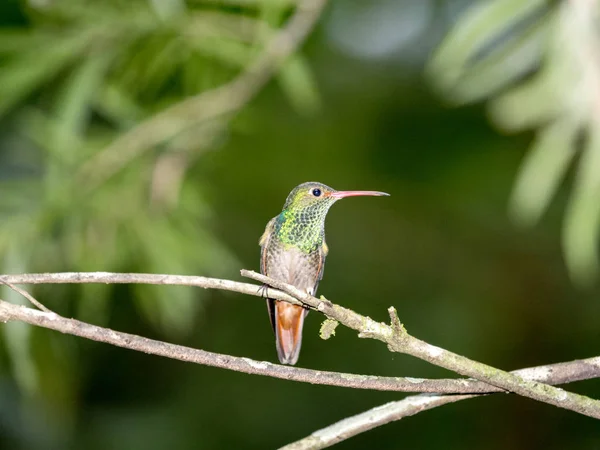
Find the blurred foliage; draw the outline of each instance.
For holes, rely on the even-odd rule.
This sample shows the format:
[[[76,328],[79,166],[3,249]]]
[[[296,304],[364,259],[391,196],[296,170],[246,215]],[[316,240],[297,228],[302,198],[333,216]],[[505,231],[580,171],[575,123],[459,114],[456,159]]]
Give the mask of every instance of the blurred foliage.
[[[239,1],[141,1],[34,0],[13,5],[13,15],[20,18],[0,31],[0,133],[0,187],[3,191],[0,200],[0,254],[4,255],[2,271],[6,273],[46,271],[135,271],[159,273],[198,273],[224,276],[235,266],[233,256],[214,234],[214,218],[202,184],[188,182],[187,169],[199,154],[223,142],[224,123],[198,124],[190,139],[166,142],[152,154],[136,158],[120,173],[99,185],[86,185],[87,179],[79,176],[80,168],[131,127],[169,106],[230,81],[256,57],[292,9],[292,3],[273,0]],[[135,286],[130,292],[140,313],[169,337],[188,334],[196,322],[204,292],[187,287],[161,287]],[[37,374],[57,366],[51,357],[44,362],[32,358],[31,330],[16,323],[2,328],[17,380],[31,395],[41,389]],[[301,111],[313,111],[318,103],[312,84],[311,75],[302,59],[297,55],[281,68],[280,80],[293,105]],[[105,324],[109,316],[114,287],[84,285],[77,287],[81,297],[73,306],[77,318]],[[70,307],[58,299],[48,305],[66,312]]]
[[[540,220],[578,155],[578,167],[573,182],[573,189],[565,212],[563,242],[566,263],[575,281],[588,285],[597,278],[600,267],[598,263],[598,245],[600,229],[600,121],[598,87],[600,83],[600,34],[598,30],[599,2],[560,2],[545,0],[496,0],[479,3],[468,10],[441,44],[429,65],[429,74],[435,85],[455,103],[468,103],[491,97],[489,111],[493,121],[504,130],[513,132],[536,127],[537,136],[519,171],[512,197],[510,210],[517,223],[530,226]]]
[[[566,275],[557,240],[561,202],[556,200],[536,229],[516,230],[506,218],[505,203],[530,136],[505,137],[491,130],[479,105],[455,109],[444,108],[420,75],[423,64],[453,23],[467,32],[450,55],[462,55],[459,72],[451,72],[453,57],[430,74],[448,94],[460,86],[459,104],[528,82],[551,61],[546,49],[559,3],[513,2],[488,14],[482,29],[458,21],[467,5],[500,5],[472,0],[334,0],[302,52],[287,60],[269,86],[234,119],[199,120],[184,134],[145,151],[99,185],[80,174],[127,132],[189,99],[235,80],[292,13],[294,0],[104,0],[11,0],[0,3],[0,248],[4,271],[140,271],[211,275],[237,280],[240,267],[258,269],[258,240],[267,221],[279,211],[290,188],[304,181],[318,180],[340,189],[375,189],[393,193],[386,201],[348,200],[336,205],[327,218],[329,254],[320,294],[379,320],[387,320],[386,308],[394,304],[411,334],[505,370],[596,355],[600,289],[576,290]],[[274,449],[350,415],[402,396],[394,394],[308,385],[230,372],[158,358],[41,329],[13,324],[0,326],[0,447],[18,450],[107,449]],[[273,337],[263,301],[221,292],[162,286],[36,286],[33,294],[57,312],[123,331],[226,354],[276,362]],[[492,396],[431,411],[341,443],[339,449],[381,448],[597,449],[598,425],[587,418],[511,396]],[[445,377],[453,375],[417,360],[388,352],[380,343],[360,339],[342,327],[326,342],[317,337],[322,318],[312,313],[307,316],[300,367],[390,376]],[[520,105],[507,120],[554,98],[550,94]],[[579,393],[600,397],[596,381],[568,386]],[[571,140],[568,120],[555,128],[556,144]],[[3,287],[2,298],[21,303],[22,298]],[[524,37],[523,58],[509,57]],[[481,47],[481,38],[488,30],[495,36]],[[506,29],[516,11],[522,18]]]

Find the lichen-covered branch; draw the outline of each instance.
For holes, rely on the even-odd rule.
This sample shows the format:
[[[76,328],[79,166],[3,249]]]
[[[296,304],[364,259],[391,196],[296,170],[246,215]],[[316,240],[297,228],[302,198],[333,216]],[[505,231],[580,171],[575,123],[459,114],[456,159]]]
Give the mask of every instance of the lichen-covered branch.
[[[386,343],[390,351],[408,354],[459,374],[480,380],[497,387],[517,394],[596,418],[600,418],[600,401],[545,384],[524,379],[517,374],[506,372],[427,343],[408,334],[399,320],[393,306],[388,310],[391,320],[391,325],[379,322],[333,303],[323,297],[318,299],[292,286],[251,271],[241,270],[242,275],[286,292],[307,305],[359,333],[359,337],[372,338]]]

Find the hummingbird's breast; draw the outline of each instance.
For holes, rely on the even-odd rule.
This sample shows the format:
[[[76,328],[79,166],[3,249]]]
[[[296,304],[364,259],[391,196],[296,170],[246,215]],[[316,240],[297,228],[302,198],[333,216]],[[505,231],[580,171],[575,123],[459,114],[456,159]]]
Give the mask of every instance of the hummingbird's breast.
[[[314,296],[322,271],[322,266],[324,259],[321,252],[317,249],[307,252],[294,245],[287,244],[276,238],[270,240],[265,256],[264,267],[266,274],[270,277],[283,281],[296,287]]]

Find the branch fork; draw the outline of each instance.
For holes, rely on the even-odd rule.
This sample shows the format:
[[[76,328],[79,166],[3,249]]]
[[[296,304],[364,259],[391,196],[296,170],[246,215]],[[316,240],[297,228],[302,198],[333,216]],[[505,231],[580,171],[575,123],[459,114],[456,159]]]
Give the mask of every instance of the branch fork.
[[[517,375],[478,362],[422,341],[408,334],[400,322],[395,309],[389,309],[391,324],[379,323],[370,318],[338,305],[321,303],[320,300],[285,283],[248,270],[242,270],[241,275],[282,290],[302,302],[314,307],[321,305],[323,314],[354,330],[359,332],[359,337],[368,337],[382,341],[393,351],[410,355],[468,377],[482,381],[503,390],[508,391],[562,408],[568,409],[600,420],[600,401],[545,384],[524,379]]]

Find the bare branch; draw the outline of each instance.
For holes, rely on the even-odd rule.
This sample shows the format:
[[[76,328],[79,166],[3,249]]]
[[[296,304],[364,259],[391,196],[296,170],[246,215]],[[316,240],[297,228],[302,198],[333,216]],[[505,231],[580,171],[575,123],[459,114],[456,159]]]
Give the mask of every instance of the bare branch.
[[[262,297],[260,290],[262,286],[222,279],[196,276],[158,274],[132,273],[92,272],[63,272],[57,273],[22,274],[17,275],[7,274],[0,277],[5,283],[20,284],[136,284],[163,285],[178,285],[199,287],[207,289],[215,289],[236,292],[253,296]],[[286,293],[274,290],[269,290],[269,296],[278,300],[283,300],[294,304],[301,305],[300,301]]]
[[[124,167],[128,163],[146,150],[164,142],[205,121],[220,118],[234,114],[252,99],[272,77],[282,62],[298,48],[313,28],[326,4],[326,0],[304,0],[297,3],[296,11],[284,29],[279,32],[267,45],[256,61],[249,66],[239,77],[227,84],[182,101],[151,117],[127,132],[85,164],[79,175],[79,179],[87,186],[96,186]]]
[[[466,399],[476,397],[476,395],[455,395],[451,396],[425,395],[408,396],[402,400],[387,403],[354,416],[349,417],[313,433],[309,436],[280,448],[280,450],[315,450],[329,447],[364,432],[385,424],[402,419],[436,407]]]
[[[42,312],[0,300],[0,322],[18,321],[121,347],[178,360],[216,367],[251,374],[264,375],[282,379],[318,384],[365,389],[406,392],[452,392],[468,389],[469,383],[465,384],[463,380],[442,379],[438,380],[417,379],[398,377],[382,377],[312,370],[275,364],[251,359],[220,354],[167,343],[113,330],[66,318],[51,312]],[[488,385],[474,382],[473,389],[490,389]],[[600,376],[600,369],[595,376]]]
[[[145,347],[143,342],[137,344],[143,352],[226,369],[308,383],[385,391],[465,394],[478,393],[504,392],[504,390],[479,381],[467,379],[430,379],[402,377],[387,377],[318,371],[274,364],[199,350],[160,342],[164,347],[163,353],[156,353],[153,347]],[[84,273],[76,272],[58,273],[5,275],[0,278],[4,283],[19,284],[85,284],[89,283],[122,284],[181,285],[230,291],[261,297],[260,286],[228,280],[196,276],[156,274],[93,272]],[[1,320],[21,320],[30,324],[50,328],[54,330],[137,350],[122,344],[128,340],[135,338],[153,342],[158,342],[60,317],[53,313],[46,318],[52,323],[56,322],[56,326],[45,326],[35,312],[16,310],[14,305],[8,304],[11,314],[7,313],[4,303],[0,303]],[[542,383],[549,383],[552,379],[558,384],[587,379],[600,377],[600,357],[586,359],[519,370],[512,373],[521,377]],[[297,304],[302,302],[276,289],[269,289],[269,297]],[[120,336],[116,341],[92,338],[95,329],[99,332],[98,336]],[[69,329],[80,329],[88,327],[85,335],[70,332]],[[66,326],[61,320],[70,321]]]
[[[471,377],[508,391],[562,408],[574,411],[595,418],[600,418],[600,401],[545,384],[524,379],[519,376],[470,359],[427,343],[408,334],[399,321],[394,318],[395,310],[390,312],[394,326],[378,322],[335,304],[322,297],[318,299],[292,286],[251,271],[241,270],[242,275],[286,292],[307,305],[359,333],[359,337],[366,337],[376,339],[386,343],[391,351],[407,354],[468,377]]]

